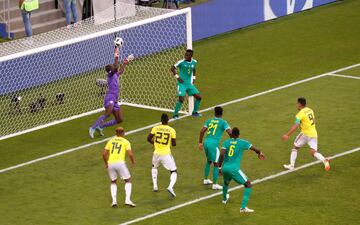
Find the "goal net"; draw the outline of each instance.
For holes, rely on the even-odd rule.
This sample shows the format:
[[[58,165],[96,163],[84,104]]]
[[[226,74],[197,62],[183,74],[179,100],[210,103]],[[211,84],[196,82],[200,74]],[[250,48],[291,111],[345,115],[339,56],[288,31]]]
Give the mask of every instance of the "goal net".
[[[183,57],[185,49],[192,48],[191,31],[191,13],[190,8],[177,11],[130,5],[118,2],[116,7],[112,7],[96,14],[96,16],[82,21],[74,25],[34,36],[30,39],[22,39],[0,44],[0,114],[0,140],[55,124],[99,112],[103,110],[103,98],[107,89],[104,66],[114,62],[114,40],[116,36],[124,39],[124,44],[120,50],[120,59],[121,63],[129,54],[134,54],[135,60],[127,67],[125,72],[120,79],[120,104],[165,111],[171,111],[177,99],[176,81],[171,75],[170,66]],[[183,104],[182,113],[189,113],[192,104],[188,100]],[[123,7],[132,7],[126,11]],[[116,16],[109,19],[109,15]]]

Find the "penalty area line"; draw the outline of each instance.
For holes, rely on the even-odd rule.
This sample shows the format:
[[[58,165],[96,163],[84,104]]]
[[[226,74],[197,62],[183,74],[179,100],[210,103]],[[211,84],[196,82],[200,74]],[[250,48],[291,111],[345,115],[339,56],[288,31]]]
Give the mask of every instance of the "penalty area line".
[[[222,195],[222,192],[217,192],[210,195],[205,196],[197,199],[180,204],[154,213],[141,217],[119,224],[120,225],[127,225],[132,224],[146,220],[175,210],[181,208],[212,198],[218,196]],[[252,181],[252,184],[256,184],[276,178],[290,173],[310,167],[317,164],[322,163],[322,162],[318,160],[303,165],[298,167],[293,170],[287,170],[271,175]],[[327,158],[331,160],[340,157],[354,153],[360,150],[360,147],[355,148],[344,152],[339,153]],[[239,186],[241,185],[228,189],[229,192],[243,188],[243,185]]]
[[[340,77],[345,78],[356,79],[360,79],[360,77],[346,75],[336,74],[328,74],[328,76]]]

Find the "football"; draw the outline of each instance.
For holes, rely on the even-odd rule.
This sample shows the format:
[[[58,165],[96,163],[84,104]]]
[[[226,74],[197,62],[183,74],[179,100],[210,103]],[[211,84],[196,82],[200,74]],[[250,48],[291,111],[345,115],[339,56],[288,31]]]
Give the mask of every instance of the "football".
[[[122,38],[118,37],[116,37],[116,39],[114,41],[115,46],[118,47],[122,47],[122,46],[124,42]]]

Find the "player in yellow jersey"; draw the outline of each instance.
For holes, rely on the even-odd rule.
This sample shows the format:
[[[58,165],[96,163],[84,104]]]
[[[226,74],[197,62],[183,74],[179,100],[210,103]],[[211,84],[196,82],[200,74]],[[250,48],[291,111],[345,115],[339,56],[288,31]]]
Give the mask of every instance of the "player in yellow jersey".
[[[147,138],[147,141],[153,145],[154,145],[154,151],[152,161],[152,169],[153,191],[156,192],[158,191],[157,179],[158,173],[158,168],[161,163],[166,169],[170,171],[171,175],[170,176],[170,183],[167,190],[172,197],[177,197],[173,189],[177,179],[177,168],[173,157],[171,153],[171,146],[176,146],[176,132],[173,128],[168,125],[169,118],[167,114],[163,113],[161,117],[161,123],[163,124],[157,126],[153,128]]]
[[[111,180],[111,184],[110,188],[112,199],[112,207],[117,207],[117,197],[116,199],[117,191],[117,187],[116,182],[118,176],[125,181],[125,205],[132,206],[130,207],[135,207],[135,204],[131,200],[131,193],[132,189],[131,176],[125,162],[126,154],[130,159],[132,166],[134,166],[135,162],[134,156],[131,149],[131,145],[129,141],[124,138],[125,132],[121,126],[116,129],[116,136],[108,141],[103,151],[103,159],[106,167],[108,171],[109,176]]]
[[[306,99],[301,97],[297,101],[297,108],[299,111],[296,115],[295,119],[295,123],[286,134],[283,135],[282,138],[285,142],[300,126],[301,130],[299,135],[295,138],[294,145],[291,153],[290,160],[290,165],[284,165],[285,169],[291,170],[295,168],[295,162],[297,157],[297,153],[298,149],[306,144],[310,147],[310,152],[312,156],[323,162],[326,170],[330,170],[329,160],[325,158],[322,154],[318,152],[318,147],[317,149],[318,141],[318,137],[316,129],[315,120],[315,115],[312,109],[306,106]]]

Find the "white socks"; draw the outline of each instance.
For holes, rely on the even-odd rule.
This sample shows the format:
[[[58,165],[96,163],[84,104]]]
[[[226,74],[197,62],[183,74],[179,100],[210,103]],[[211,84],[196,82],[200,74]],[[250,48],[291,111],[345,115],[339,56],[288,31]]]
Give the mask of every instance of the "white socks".
[[[152,168],[151,173],[152,173],[152,177],[153,185],[154,189],[157,189],[158,188],[157,183],[158,170],[156,168]],[[177,180],[177,172],[172,172],[170,176],[170,183],[168,187],[168,188],[173,189],[174,186]]]
[[[172,172],[170,176],[170,181],[169,188],[172,189],[173,189],[174,186],[177,180],[177,172]]]
[[[294,167],[295,167],[295,164],[297,156],[297,150],[296,149],[292,149],[290,157],[290,165]]]
[[[130,182],[126,182],[125,185],[125,189],[126,199],[125,197],[126,201],[130,201],[131,197],[132,188],[132,184]]]
[[[110,189],[113,203],[117,203],[117,198],[116,200],[117,192],[117,187],[116,183],[111,183]]]
[[[321,162],[325,162],[325,158],[321,153],[315,152],[314,157],[317,158],[317,159],[323,161]]]
[[[157,187],[157,182],[158,170],[156,168],[152,168],[151,173],[152,173],[152,177],[153,185],[154,189],[157,189],[158,185]]]

